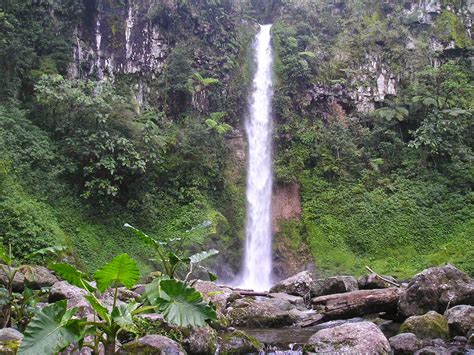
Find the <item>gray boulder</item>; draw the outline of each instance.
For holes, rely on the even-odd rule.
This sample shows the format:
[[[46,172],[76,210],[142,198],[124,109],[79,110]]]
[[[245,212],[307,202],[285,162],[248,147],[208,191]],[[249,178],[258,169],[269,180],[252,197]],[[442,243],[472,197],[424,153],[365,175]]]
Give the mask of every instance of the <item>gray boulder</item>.
[[[235,330],[228,333],[223,334],[220,338],[218,346],[219,353],[226,354],[240,354],[259,353],[263,348],[262,344],[257,340],[251,336],[244,332],[239,330]]]
[[[357,280],[359,289],[379,289],[393,287],[393,284],[391,284],[379,278],[376,273],[370,273],[372,274],[362,276]],[[396,279],[391,276],[382,276],[386,279],[391,281],[395,283],[397,283]]]
[[[307,307],[305,307],[305,303],[303,297],[299,296],[296,296],[281,292],[277,293],[270,293],[268,296],[272,298],[281,300],[286,301],[300,309],[303,309]]]
[[[348,323],[338,326],[321,330],[311,336],[308,342],[308,350],[318,353],[326,353],[330,354],[339,353],[356,354],[354,353],[367,354],[390,354],[390,344],[378,327],[373,322],[365,322]]]
[[[182,355],[187,354],[180,344],[171,339],[161,335],[151,334],[153,335],[147,335],[143,337],[123,345],[123,349],[126,354],[146,354],[177,355]]]
[[[35,289],[40,289],[44,287],[50,287],[59,280],[48,268],[43,266],[25,265],[20,268],[25,277],[25,283],[28,288]]]
[[[17,341],[21,341],[23,338],[23,334],[21,333],[17,330],[13,328],[2,328],[4,329],[0,329],[0,342]]]
[[[13,328],[5,328],[0,330],[0,354],[16,354],[21,341],[23,338],[23,334]]]
[[[217,331],[207,325],[208,326],[201,327],[179,328],[183,336],[182,346],[190,353],[195,354],[214,354],[216,350],[216,346],[218,342],[218,338]]]
[[[411,333],[402,333],[388,339],[393,352],[396,355],[412,354],[418,350],[423,346],[422,341],[417,338],[415,334]]]
[[[204,299],[213,303],[217,308],[218,312],[223,312],[226,308],[229,300],[234,299],[240,297],[231,290],[231,289],[220,286],[214,283],[209,281],[197,280],[193,285],[194,288],[202,294]]]
[[[70,284],[66,281],[57,281],[51,288],[48,300],[49,303],[53,303],[60,300],[67,300],[67,305],[69,309],[73,307],[78,307],[77,317],[85,317],[92,318],[94,312],[92,308],[85,298],[87,292],[80,288]]]
[[[335,294],[349,292],[358,290],[358,286],[357,281],[354,277],[350,276],[336,276],[332,277],[323,279],[318,279],[313,282],[311,289],[311,297],[317,297],[326,295]]]
[[[278,293],[283,292],[292,295],[299,296],[303,297],[308,296],[311,290],[313,282],[313,278],[309,271],[303,271],[291,277],[281,281],[276,284],[270,289],[270,293]]]
[[[466,305],[459,305],[449,309],[445,313],[451,334],[453,336],[457,335],[466,336],[470,330],[474,328],[474,306]]]
[[[5,265],[0,265],[0,283],[3,287],[7,288],[8,284],[8,280],[9,276],[8,275],[16,270],[17,271],[14,276],[12,284],[12,288],[14,292],[21,292],[24,290],[25,284],[25,277],[24,275],[19,269],[11,268]]]
[[[404,321],[400,328],[400,333],[411,333],[415,334],[418,338],[423,339],[434,339],[438,338],[446,340],[450,339],[449,338],[449,329],[447,319],[442,315],[434,311],[432,311],[420,316],[414,316],[410,317]]]
[[[248,298],[238,300],[232,304],[232,306],[227,309],[226,315],[229,321],[232,326],[246,327],[267,328],[287,326],[292,325],[295,320],[289,312],[281,309],[271,301],[267,300],[255,300]]]
[[[448,264],[442,267],[434,267],[425,270],[413,278],[405,291],[401,296],[398,305],[398,309],[401,314],[406,317],[414,315],[420,315],[432,310],[443,313],[448,304],[452,306],[462,304],[474,304],[474,280],[453,266]]]

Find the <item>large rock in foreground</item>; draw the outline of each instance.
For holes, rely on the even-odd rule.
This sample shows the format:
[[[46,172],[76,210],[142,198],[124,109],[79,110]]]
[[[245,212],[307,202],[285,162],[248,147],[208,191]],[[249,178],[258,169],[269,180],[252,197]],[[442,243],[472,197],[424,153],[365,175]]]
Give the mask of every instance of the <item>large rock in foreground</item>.
[[[398,306],[399,312],[403,315],[407,317],[414,315],[420,315],[432,310],[443,313],[448,304],[452,306],[462,304],[474,304],[474,280],[453,266],[448,264],[442,267],[435,267],[427,269],[414,277],[401,297]]]
[[[147,335],[141,338],[131,342],[124,344],[123,349],[126,354],[158,354],[167,355],[171,354],[176,355],[185,355],[186,353],[179,343],[175,342],[175,341],[164,336],[154,334],[152,335]]]
[[[450,339],[449,338],[449,333],[448,322],[444,316],[434,311],[432,311],[420,316],[414,316],[410,317],[401,325],[400,332],[405,333],[411,333],[415,334],[418,338],[423,339],[433,339],[438,338],[446,340]]]
[[[4,328],[0,330],[0,354],[16,354],[19,347],[20,343],[23,338],[23,334],[17,330],[13,328]]]
[[[318,353],[323,353],[332,354],[336,353],[357,354],[390,354],[390,344],[378,327],[373,323],[364,321],[356,323],[347,323],[342,325],[327,329],[320,330],[309,339],[308,344],[309,350]]]
[[[309,296],[312,286],[313,282],[313,278],[308,271],[303,271],[291,277],[281,281],[276,284],[270,289],[270,293],[278,293],[283,292],[292,295],[304,297]]]
[[[472,329],[474,330],[474,306],[464,305],[459,305],[452,308],[448,309],[445,313],[448,323],[450,331],[452,336],[458,335],[467,336],[469,331]]]
[[[354,277],[350,276],[336,276],[323,279],[318,279],[313,282],[311,289],[311,296],[316,297],[325,295],[336,294],[355,291],[358,290],[358,286],[357,281]]]
[[[226,316],[229,320],[231,325],[234,326],[265,328],[280,327],[292,325],[294,323],[294,319],[288,311],[283,310],[272,300],[267,300],[261,301],[249,299],[242,299],[235,302],[227,310]]]

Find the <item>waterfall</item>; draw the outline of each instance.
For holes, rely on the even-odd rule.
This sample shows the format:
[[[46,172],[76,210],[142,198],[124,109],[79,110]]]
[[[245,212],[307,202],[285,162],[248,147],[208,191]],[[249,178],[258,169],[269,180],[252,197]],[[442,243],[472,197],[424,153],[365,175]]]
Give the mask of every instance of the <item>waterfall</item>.
[[[272,89],[272,68],[271,25],[262,25],[255,39],[254,46],[256,69],[253,80],[252,91],[249,101],[249,116],[246,120],[245,125],[248,141],[248,165],[246,199],[247,203],[246,230],[246,237],[243,268],[242,273],[241,287],[262,291],[270,289],[272,282],[272,237],[271,214],[272,179],[272,119],[271,115]]]

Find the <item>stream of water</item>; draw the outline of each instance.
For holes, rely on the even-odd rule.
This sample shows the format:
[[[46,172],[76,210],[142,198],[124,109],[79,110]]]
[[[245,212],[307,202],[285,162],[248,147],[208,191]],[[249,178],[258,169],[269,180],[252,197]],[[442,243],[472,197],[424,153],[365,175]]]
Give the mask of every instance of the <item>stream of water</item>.
[[[246,195],[247,205],[246,228],[246,237],[242,275],[240,287],[261,291],[268,290],[272,284],[272,237],[271,214],[272,178],[272,113],[271,107],[273,91],[272,86],[272,72],[273,56],[271,42],[271,25],[261,25],[254,43],[254,52],[256,67],[253,80],[251,95],[249,99],[249,113],[245,125],[248,141],[248,166]]]

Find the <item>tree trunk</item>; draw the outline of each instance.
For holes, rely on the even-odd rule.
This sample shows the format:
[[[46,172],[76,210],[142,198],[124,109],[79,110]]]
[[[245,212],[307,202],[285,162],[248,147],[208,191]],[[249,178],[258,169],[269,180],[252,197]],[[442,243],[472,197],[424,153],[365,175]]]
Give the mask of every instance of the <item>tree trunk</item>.
[[[317,297],[313,298],[311,302],[313,308],[323,314],[325,319],[348,318],[369,314],[383,312],[392,313],[396,313],[398,302],[402,289],[398,288],[388,288],[384,289],[363,290]]]

